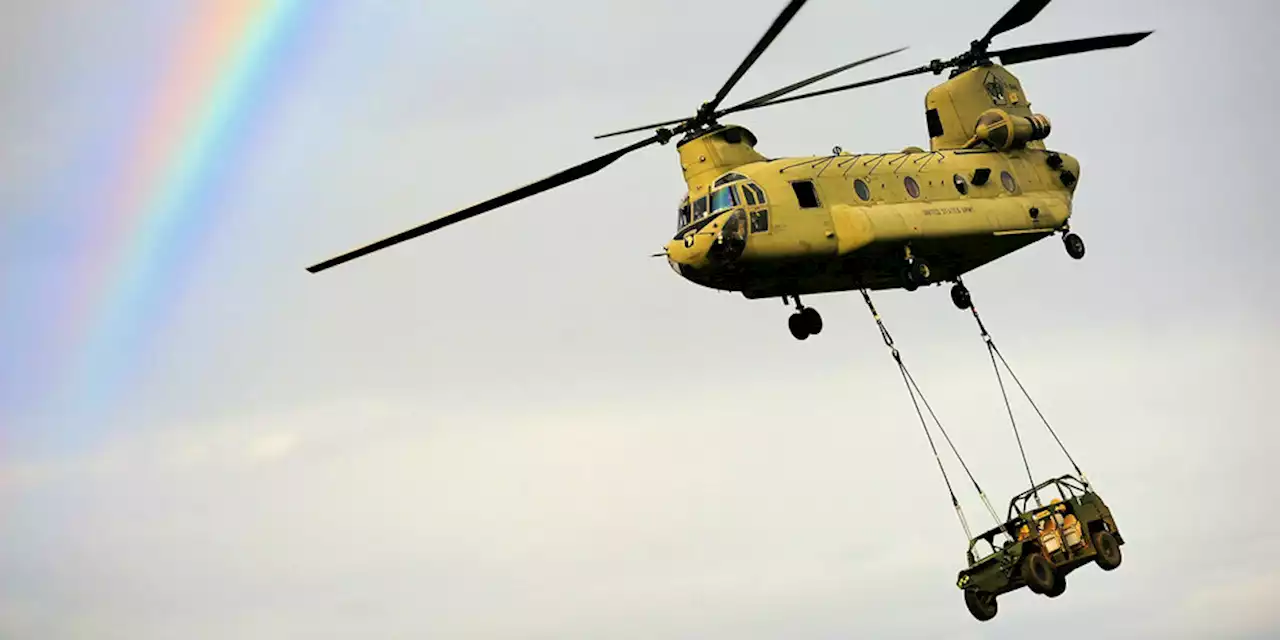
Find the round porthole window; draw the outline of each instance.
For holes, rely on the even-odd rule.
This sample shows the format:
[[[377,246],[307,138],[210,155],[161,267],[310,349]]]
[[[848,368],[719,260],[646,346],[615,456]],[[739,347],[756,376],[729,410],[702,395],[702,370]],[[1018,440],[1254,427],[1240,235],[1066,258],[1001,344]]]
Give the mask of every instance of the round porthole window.
[[[906,177],[904,180],[905,187],[909,195],[913,198],[918,198],[920,194],[920,188],[916,180],[911,177]]]
[[[968,185],[964,177],[956,173],[953,177],[953,183],[957,191],[962,195],[967,195]]]
[[[870,199],[870,191],[868,186],[862,179],[855,179],[854,184],[855,192],[861,200],[866,201]]]
[[[1010,193],[1015,193],[1017,189],[1017,184],[1013,176],[1007,171],[1002,171],[1001,178],[1002,184],[1006,191]]]

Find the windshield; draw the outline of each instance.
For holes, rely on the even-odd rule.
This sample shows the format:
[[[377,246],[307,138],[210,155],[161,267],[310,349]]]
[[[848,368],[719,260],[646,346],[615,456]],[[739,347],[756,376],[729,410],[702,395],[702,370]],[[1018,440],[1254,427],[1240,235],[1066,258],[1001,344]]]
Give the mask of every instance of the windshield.
[[[737,206],[739,202],[737,195],[736,190],[733,186],[726,186],[712,193],[711,198],[711,211],[714,213]]]
[[[706,216],[708,210],[707,208],[708,200],[705,195],[692,203],[692,219],[697,220]]]
[[[679,210],[677,229],[681,229],[690,223],[691,221],[690,213],[691,214],[690,204],[688,196],[686,195],[681,202]]]

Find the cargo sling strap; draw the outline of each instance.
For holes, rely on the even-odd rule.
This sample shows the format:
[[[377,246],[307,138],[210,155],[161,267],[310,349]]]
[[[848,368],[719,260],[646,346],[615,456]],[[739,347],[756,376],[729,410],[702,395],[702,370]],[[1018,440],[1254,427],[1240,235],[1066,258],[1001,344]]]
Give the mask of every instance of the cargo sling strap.
[[[992,337],[986,328],[970,296],[969,309],[979,329],[982,338],[986,344],[996,377],[1014,433],[1030,485],[1033,490],[1038,506],[1044,506],[1036,489],[1036,483],[1032,475],[1000,369],[997,358],[1025,396],[1028,402],[1035,411],[1087,488],[1089,484],[1087,479],[1043,414],[996,346]]]
[[[966,541],[972,540],[972,533],[948,477],[920,405],[922,404],[933,420],[973,484],[976,491],[997,525],[1002,523],[983,491],[958,452],[955,446],[908,370],[899,351],[876,309],[866,289],[860,289],[865,301],[880,330],[883,339],[899,368],[927,439],[945,483],[951,500],[966,536]]]

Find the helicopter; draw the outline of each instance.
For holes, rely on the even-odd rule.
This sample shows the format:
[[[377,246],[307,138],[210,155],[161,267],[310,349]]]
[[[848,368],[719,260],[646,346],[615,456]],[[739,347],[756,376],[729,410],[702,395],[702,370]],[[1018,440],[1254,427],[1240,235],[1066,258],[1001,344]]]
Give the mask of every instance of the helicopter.
[[[798,90],[836,74],[903,51],[899,49],[858,60],[738,104],[720,108],[731,90],[808,0],[791,0],[717,93],[691,116],[595,136],[599,139],[653,130],[649,137],[504,194],[309,267],[312,274],[594,174],[631,152],[675,139],[686,189],[677,210],[677,230],[659,254],[685,280],[710,289],[740,293],[747,299],[779,298],[796,309],[787,322],[792,336],[801,341],[822,331],[821,314],[802,303],[799,296],[856,290],[915,289],[952,282],[951,301],[962,310],[972,304],[961,275],[1058,233],[1070,258],[1084,258],[1084,242],[1070,227],[1073,197],[1081,176],[1079,160],[1044,144],[1052,129],[1048,117],[1033,111],[1022,83],[1006,66],[1096,50],[1130,47],[1153,33],[1146,31],[990,50],[993,38],[1031,22],[1051,0],[1019,0],[963,53],[893,74],[797,95]],[[724,116],[928,73],[940,75],[949,69],[948,79],[926,92],[924,116],[931,148],[909,146],[892,153],[849,153],[837,147],[828,155],[767,158],[756,149],[758,138],[744,126],[722,123]]]

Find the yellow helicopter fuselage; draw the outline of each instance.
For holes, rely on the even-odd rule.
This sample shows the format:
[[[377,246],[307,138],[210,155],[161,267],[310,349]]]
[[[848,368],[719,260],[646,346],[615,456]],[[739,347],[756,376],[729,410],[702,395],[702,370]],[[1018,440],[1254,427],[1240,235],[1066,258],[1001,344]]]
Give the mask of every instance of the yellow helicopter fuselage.
[[[1046,149],[1042,139],[1048,135],[1048,119],[1032,113],[1018,80],[1004,68],[995,64],[970,69],[933,88],[925,99],[931,150],[912,147],[893,153],[850,153],[837,150],[826,156],[767,158],[755,150],[755,137],[743,127],[727,126],[684,139],[678,149],[689,194],[680,209],[679,231],[665,246],[669,263],[684,278],[710,288],[740,292],[749,299],[862,289],[913,288],[904,274],[910,260],[927,262],[930,282],[947,281],[1067,227],[1081,167],[1073,157]]]

